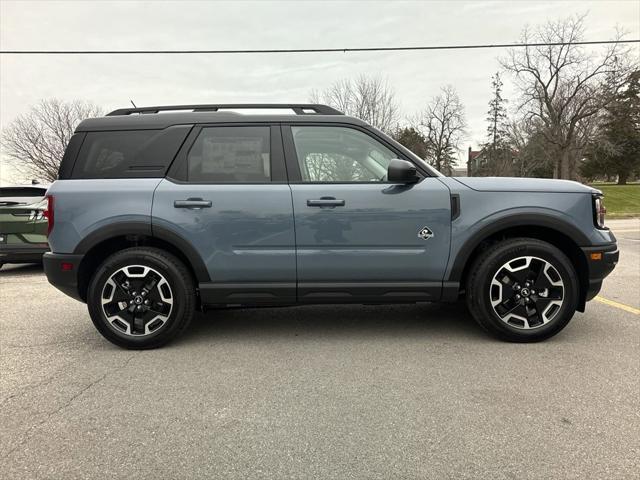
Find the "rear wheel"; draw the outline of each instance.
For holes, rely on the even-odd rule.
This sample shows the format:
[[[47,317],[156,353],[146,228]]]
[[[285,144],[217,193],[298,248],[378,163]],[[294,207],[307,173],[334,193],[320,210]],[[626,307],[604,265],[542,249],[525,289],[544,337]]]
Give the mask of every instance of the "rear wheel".
[[[504,340],[518,342],[532,342],[546,339],[561,331],[573,317],[578,304],[579,290],[577,275],[569,259],[555,246],[536,239],[523,238],[503,241],[487,249],[477,260],[471,270],[467,285],[467,305],[475,320],[491,334]]]
[[[168,342],[184,331],[192,319],[196,305],[194,283],[190,273],[182,262],[172,255],[162,250],[154,248],[135,247],[127,249],[112,255],[99,267],[91,281],[88,292],[87,302],[92,321],[100,333],[111,342],[124,348],[139,349],[156,348]]]

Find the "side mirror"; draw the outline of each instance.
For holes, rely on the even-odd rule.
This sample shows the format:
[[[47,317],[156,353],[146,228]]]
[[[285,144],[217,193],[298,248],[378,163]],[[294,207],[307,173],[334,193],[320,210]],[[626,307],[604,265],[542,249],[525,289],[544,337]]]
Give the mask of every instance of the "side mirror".
[[[407,184],[412,183],[416,183],[420,178],[417,174],[416,167],[411,162],[399,159],[392,159],[388,165],[387,180],[390,182]]]

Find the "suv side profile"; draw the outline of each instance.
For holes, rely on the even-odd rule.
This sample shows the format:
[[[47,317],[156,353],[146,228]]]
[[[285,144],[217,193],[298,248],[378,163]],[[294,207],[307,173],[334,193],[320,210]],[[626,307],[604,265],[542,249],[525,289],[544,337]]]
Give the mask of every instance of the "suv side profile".
[[[443,176],[403,146],[366,123],[323,105],[196,105],[119,109],[103,117],[82,121],[63,156],[58,179],[48,190],[49,252],[43,257],[48,280],[63,292],[86,303],[95,328],[110,341],[125,348],[153,348],[164,344],[186,329],[196,309],[232,306],[274,306],[331,303],[386,303],[456,301],[463,295],[473,317],[486,331],[506,341],[531,342],[546,339],[559,332],[596,295],[619,259],[615,236],[605,226],[601,192],[575,182],[524,178],[450,178]],[[267,110],[259,114],[238,113],[249,109]]]

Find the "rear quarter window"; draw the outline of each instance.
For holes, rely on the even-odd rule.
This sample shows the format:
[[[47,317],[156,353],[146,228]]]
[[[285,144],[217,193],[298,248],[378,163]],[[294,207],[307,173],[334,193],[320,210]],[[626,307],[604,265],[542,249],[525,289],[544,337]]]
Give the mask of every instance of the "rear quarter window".
[[[75,161],[77,157],[86,133],[82,132],[80,133],[75,133],[71,138],[67,146],[58,171],[58,179],[62,180],[71,178],[72,173]]]
[[[71,177],[77,179],[114,178],[144,178],[163,177],[191,127],[182,125],[170,127],[162,130],[132,130],[87,132],[74,165]]]

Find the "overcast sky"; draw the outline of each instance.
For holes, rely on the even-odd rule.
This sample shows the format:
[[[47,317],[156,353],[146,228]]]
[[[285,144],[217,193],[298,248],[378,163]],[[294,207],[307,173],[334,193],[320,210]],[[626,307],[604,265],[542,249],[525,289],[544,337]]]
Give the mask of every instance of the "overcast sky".
[[[328,48],[457,44],[502,43],[517,41],[523,28],[555,18],[588,12],[586,40],[611,39],[616,25],[629,32],[628,38],[640,38],[640,1],[478,1],[474,2],[388,1],[206,2],[78,1],[0,1],[0,49],[205,49]],[[499,68],[497,57],[505,52],[495,50],[243,55],[30,56],[4,55],[0,57],[0,128],[41,99],[53,97],[65,100],[82,99],[93,101],[108,110],[129,106],[130,97],[139,106],[165,104],[241,102],[308,102],[310,89],[323,89],[336,80],[363,75],[382,75],[394,89],[402,112],[408,116],[420,110],[442,85],[451,84],[457,89],[465,106],[470,133],[464,147],[483,141],[491,75]],[[18,180],[3,159],[0,181]],[[507,97],[513,94],[505,78]]]

